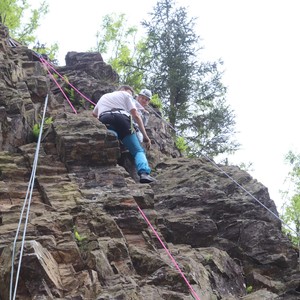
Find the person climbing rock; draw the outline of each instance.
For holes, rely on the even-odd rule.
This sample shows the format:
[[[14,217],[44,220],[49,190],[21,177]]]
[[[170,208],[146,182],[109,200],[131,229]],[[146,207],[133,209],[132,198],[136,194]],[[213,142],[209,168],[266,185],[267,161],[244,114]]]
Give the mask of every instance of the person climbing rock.
[[[143,136],[143,140],[147,149],[150,149],[151,145],[151,141],[147,134],[141,118],[137,110],[135,102],[133,98],[134,92],[133,88],[127,85],[124,85],[119,87],[117,91],[105,94],[99,99],[93,111],[93,116],[98,118],[107,128],[116,132],[120,141],[124,144],[134,158],[137,171],[140,178],[140,183],[150,183],[156,180],[150,175],[151,171],[145,152],[139,141],[133,126],[133,121],[137,124]]]
[[[150,90],[146,89],[142,89],[136,97],[135,99],[138,112],[143,122],[144,127],[147,126],[149,118],[149,113],[145,108],[149,103],[151,99],[152,95],[152,93]],[[138,125],[136,123],[136,131],[138,138],[142,144],[143,141],[143,135],[139,129]]]

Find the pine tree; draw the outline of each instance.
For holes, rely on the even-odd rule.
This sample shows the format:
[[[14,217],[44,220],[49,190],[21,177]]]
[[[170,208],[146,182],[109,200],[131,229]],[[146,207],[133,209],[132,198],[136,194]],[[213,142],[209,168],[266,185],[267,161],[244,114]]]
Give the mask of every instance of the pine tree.
[[[191,155],[198,156],[204,153],[214,156],[226,152],[234,152],[240,145],[232,139],[234,135],[235,116],[226,101],[226,87],[221,83],[222,75],[220,69],[223,61],[211,62],[200,62],[200,37],[194,33],[195,18],[189,18],[185,7],[176,7],[175,0],[159,0],[150,16],[150,21],[144,21],[143,24],[147,31],[148,37],[147,43],[152,59],[148,69],[148,86],[163,99],[165,113],[172,127],[177,129],[177,133],[185,137],[189,146],[187,152]]]

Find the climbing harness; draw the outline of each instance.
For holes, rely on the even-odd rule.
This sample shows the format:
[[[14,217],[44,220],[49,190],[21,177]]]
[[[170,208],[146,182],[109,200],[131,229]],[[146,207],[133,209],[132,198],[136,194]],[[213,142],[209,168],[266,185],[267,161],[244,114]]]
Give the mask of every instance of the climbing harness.
[[[133,120],[132,116],[126,111],[122,109],[110,109],[112,110],[102,112],[99,116],[99,120],[100,120],[102,116],[109,115],[118,115],[122,117],[123,118],[127,118],[125,119],[129,120],[129,130],[130,134],[134,134],[136,131]],[[105,124],[105,125],[107,128],[108,129],[116,131],[114,128],[114,126],[110,124]],[[121,139],[120,142],[121,144]]]
[[[10,289],[10,293],[9,300],[15,300],[17,291],[19,277],[25,241],[27,227],[29,216],[31,202],[37,166],[42,134],[46,111],[48,103],[48,94],[46,95],[43,114],[40,129],[38,140],[35,153],[32,169],[32,171],[27,191],[26,195],[21,212],[17,229],[13,244],[12,253],[11,268]],[[14,264],[16,255],[17,245],[17,240],[19,236],[23,217],[25,210],[26,212],[25,221],[24,225],[19,257],[18,266],[15,281],[14,283]],[[14,292],[13,290],[14,287]]]

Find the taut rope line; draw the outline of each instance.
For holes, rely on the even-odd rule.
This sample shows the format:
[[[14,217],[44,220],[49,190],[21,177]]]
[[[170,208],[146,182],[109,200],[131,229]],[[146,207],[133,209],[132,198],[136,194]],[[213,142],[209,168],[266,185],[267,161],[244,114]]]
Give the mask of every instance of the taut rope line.
[[[212,160],[206,155],[204,154],[202,155],[210,162],[220,171],[223,173],[232,181],[238,186],[245,192],[249,195],[258,203],[269,212],[276,218],[281,221],[284,226],[288,228],[293,232],[300,238],[300,237],[299,233],[298,233],[286,223],[278,216],[272,211],[267,207],[260,201],[248,191],[235,180],[229,175]],[[164,122],[172,129],[177,133],[175,128],[161,117],[153,108],[149,106],[150,110]],[[300,246],[299,248],[299,254],[300,252]],[[300,257],[299,255],[299,259],[300,261]]]
[[[146,222],[151,229],[167,253],[171,260],[189,288],[192,294],[195,298],[196,300],[200,300],[199,296],[197,294],[186,278],[184,274],[181,270],[175,259],[173,257],[170,252],[164,244],[163,242],[154,228],[142,210],[139,206],[137,206],[139,211]],[[58,83],[55,79],[47,67],[47,70],[52,77],[52,78],[60,89],[62,91]],[[64,80],[65,80],[49,63],[48,65]],[[87,99],[85,96],[76,89],[76,91],[86,99]],[[45,65],[45,61],[42,57],[41,60]],[[74,86],[68,82],[66,83],[69,83],[74,89]],[[94,104],[94,103],[89,100],[90,102]]]
[[[44,64],[45,65],[49,66],[56,74],[68,84],[80,95],[89,102],[94,105],[97,105],[82,93],[73,85],[69,82],[57,71],[55,69],[50,63],[45,60],[46,59],[41,58],[41,59]]]
[[[66,99],[71,107],[74,113],[77,114],[77,111],[76,110],[67,96],[56,80],[53,75],[48,68],[45,62],[46,60],[44,59],[40,56],[39,58],[42,63],[45,67],[47,71],[51,77],[52,79],[56,84]]]
[[[179,266],[176,261],[159,236],[157,232],[152,225],[141,208],[137,205],[139,211],[144,219],[155,235],[173,263],[180,274],[189,288],[192,294],[196,299],[196,300],[200,300],[199,296],[197,294],[189,282],[186,278],[184,274],[181,270]]]
[[[32,171],[27,191],[23,206],[21,212],[19,222],[16,233],[13,245],[12,253],[11,268],[10,291],[10,300],[14,300],[16,297],[18,283],[20,271],[21,266],[25,240],[28,221],[32,196],[33,189],[38,160],[38,156],[40,147],[42,134],[46,111],[48,103],[48,93],[45,99],[43,115],[40,127],[40,130],[36,149],[32,169]],[[12,294],[13,287],[14,267],[14,263],[16,252],[16,245],[17,241],[20,231],[22,220],[26,205],[27,205],[27,209],[24,226],[19,259],[17,272],[14,287],[14,293]]]

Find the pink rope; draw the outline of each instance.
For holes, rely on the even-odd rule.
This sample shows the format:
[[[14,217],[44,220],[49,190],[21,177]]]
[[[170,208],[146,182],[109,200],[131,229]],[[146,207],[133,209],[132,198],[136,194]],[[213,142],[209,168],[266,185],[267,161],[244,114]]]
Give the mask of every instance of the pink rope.
[[[181,270],[176,261],[173,257],[170,252],[164,244],[157,232],[152,225],[140,207],[137,205],[138,208],[141,214],[148,225],[152,230],[155,235],[165,250],[182,277],[188,286],[192,293],[194,297],[198,300],[200,300],[200,298],[195,291],[186,278],[184,274]]]
[[[79,94],[85,99],[94,105],[96,105],[95,103],[88,98],[83,94],[75,87],[63,77],[60,73],[55,70],[55,69],[49,62],[45,61],[46,64],[61,78],[68,84]]]
[[[68,102],[75,114],[77,114],[77,111],[76,110],[69,99],[65,93],[62,89],[57,81],[49,70],[46,64],[45,65],[45,61],[41,56],[40,59],[43,65],[46,67],[47,71],[52,78],[53,80],[56,84]]]
[[[186,283],[194,297],[197,299],[195,300],[201,300],[200,298],[195,291],[186,278],[184,274],[181,270],[176,261],[173,257],[170,252],[165,245],[162,240],[159,236],[157,232],[152,225],[140,207],[137,205],[138,208],[140,212],[144,219],[155,235],[170,258],[176,268]],[[75,109],[66,95],[60,86],[57,81],[51,73],[48,68],[48,66],[59,76],[64,80],[66,81],[65,78],[58,73],[47,61],[40,57],[41,62],[46,66],[48,72],[59,88],[69,103],[75,113],[77,114],[76,110]],[[91,103],[95,105],[96,105],[79,91],[71,84],[67,82],[71,87],[83,97]]]

